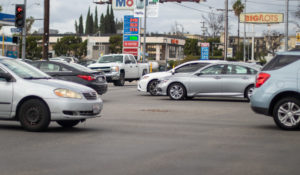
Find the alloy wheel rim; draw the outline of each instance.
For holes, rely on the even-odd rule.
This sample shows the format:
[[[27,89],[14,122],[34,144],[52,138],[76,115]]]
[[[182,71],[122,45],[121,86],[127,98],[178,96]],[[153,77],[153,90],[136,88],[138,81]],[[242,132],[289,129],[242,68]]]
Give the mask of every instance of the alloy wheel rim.
[[[182,87],[178,85],[175,85],[171,87],[170,92],[171,97],[175,99],[180,99],[182,97],[183,93],[183,88]]]
[[[278,110],[278,118],[280,122],[284,125],[289,127],[296,126],[300,121],[300,107],[298,105],[293,102],[288,102],[281,105]]]

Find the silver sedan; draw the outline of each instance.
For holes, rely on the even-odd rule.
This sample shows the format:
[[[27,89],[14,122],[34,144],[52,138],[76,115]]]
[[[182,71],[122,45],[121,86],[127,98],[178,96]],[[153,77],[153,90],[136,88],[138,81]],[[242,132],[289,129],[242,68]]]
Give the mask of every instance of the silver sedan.
[[[160,80],[160,82],[157,86],[158,94],[163,95],[168,95],[171,99],[178,100],[187,99],[192,98],[196,96],[223,96],[244,97],[249,100],[252,94],[254,88],[255,78],[258,71],[260,71],[260,66],[255,65],[246,63],[234,62],[223,62],[209,64],[193,73],[173,73],[173,75]]]

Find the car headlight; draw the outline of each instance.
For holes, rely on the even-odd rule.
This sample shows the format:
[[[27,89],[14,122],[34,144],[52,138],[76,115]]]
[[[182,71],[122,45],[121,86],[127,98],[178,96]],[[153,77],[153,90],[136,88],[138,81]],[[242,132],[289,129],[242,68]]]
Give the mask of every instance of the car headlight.
[[[115,66],[111,68],[112,70],[112,72],[119,72],[119,66]]]
[[[81,99],[82,97],[79,93],[72,91],[68,89],[57,89],[55,90],[54,91],[54,92],[57,96],[65,98],[70,98]]]
[[[146,79],[150,77],[148,76],[143,76],[142,79]]]

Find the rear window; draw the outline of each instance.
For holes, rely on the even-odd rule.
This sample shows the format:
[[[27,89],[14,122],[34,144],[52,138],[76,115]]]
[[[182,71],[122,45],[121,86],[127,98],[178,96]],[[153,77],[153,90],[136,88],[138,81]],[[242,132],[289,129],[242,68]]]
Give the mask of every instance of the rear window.
[[[278,55],[275,57],[268,63],[263,67],[262,71],[266,71],[279,69],[288,65],[296,61],[300,60],[300,56],[292,55]]]

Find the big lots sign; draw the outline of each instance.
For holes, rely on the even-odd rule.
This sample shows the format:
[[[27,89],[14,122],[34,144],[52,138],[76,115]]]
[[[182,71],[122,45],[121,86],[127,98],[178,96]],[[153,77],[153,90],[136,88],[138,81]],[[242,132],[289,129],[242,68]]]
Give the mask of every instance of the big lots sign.
[[[135,0],[112,0],[113,9],[116,10],[133,10],[135,6]]]
[[[283,21],[283,14],[281,13],[248,13],[244,14],[241,14],[240,17],[240,22],[243,23],[258,23],[263,24],[278,23],[282,23]]]

